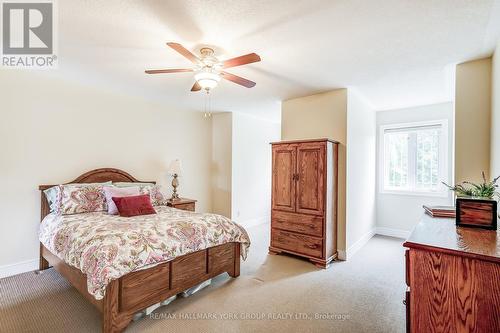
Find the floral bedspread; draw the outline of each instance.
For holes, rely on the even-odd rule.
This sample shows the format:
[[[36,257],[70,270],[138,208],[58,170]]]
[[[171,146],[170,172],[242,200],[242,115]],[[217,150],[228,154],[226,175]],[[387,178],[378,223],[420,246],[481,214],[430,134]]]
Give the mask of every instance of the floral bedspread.
[[[174,259],[176,257],[200,250],[230,242],[240,242],[242,259],[246,259],[247,250],[250,245],[250,240],[244,228],[225,217],[214,214],[202,214],[180,210],[163,206],[156,206],[157,214],[126,218],[101,212],[66,215],[49,214],[40,225],[39,239],[46,248],[70,265],[77,268],[87,275],[88,290],[97,300],[104,298],[106,286],[109,282],[135,270]]]

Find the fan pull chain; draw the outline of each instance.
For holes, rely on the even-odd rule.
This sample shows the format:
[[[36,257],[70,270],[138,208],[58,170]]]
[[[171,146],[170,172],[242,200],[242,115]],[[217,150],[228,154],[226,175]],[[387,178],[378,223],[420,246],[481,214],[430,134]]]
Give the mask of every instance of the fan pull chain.
[[[210,118],[212,114],[211,113],[211,94],[210,96],[209,91],[207,88],[206,93],[206,94],[204,102],[204,117],[206,118]]]
[[[205,118],[209,117],[207,115],[207,97],[205,94],[204,99],[204,116]]]
[[[208,89],[207,91],[209,106],[208,113],[208,117],[211,117],[212,113],[211,114],[212,109],[211,94],[210,96]]]

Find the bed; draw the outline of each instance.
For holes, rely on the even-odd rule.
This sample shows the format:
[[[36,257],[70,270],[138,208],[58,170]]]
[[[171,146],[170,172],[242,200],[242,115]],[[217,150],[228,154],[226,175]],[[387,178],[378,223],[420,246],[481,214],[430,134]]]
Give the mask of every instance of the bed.
[[[102,313],[102,332],[107,333],[120,332],[124,330],[137,312],[223,273],[235,278],[240,275],[240,255],[244,256],[249,245],[249,239],[244,229],[224,218],[214,214],[200,214],[183,211],[168,207],[158,207],[156,216],[141,217],[137,220],[122,220],[127,218],[105,216],[105,213],[93,213],[89,215],[61,217],[50,214],[49,204],[43,191],[55,185],[40,185],[41,199],[40,256],[39,267],[41,271],[53,267],[61,274],[91,303]],[[155,238],[149,241],[155,244],[161,244],[160,255],[155,256],[147,255],[143,258],[131,262],[123,260],[116,252],[132,246],[118,236],[124,233],[139,235],[133,239],[148,238],[153,231]],[[126,182],[143,183],[122,170],[109,168],[101,168],[86,173],[69,183]],[[99,251],[92,252],[93,257],[91,261],[80,252],[91,242],[98,245]],[[181,236],[190,232],[199,234],[195,240],[183,245]],[[205,222],[219,227],[220,231],[210,232],[210,227],[204,227],[203,232],[196,231],[196,226],[203,226]],[[113,244],[113,239],[117,239],[112,256],[108,246]],[[179,226],[188,226],[187,231],[179,230]],[[164,238],[158,243],[158,235]],[[135,255],[138,248],[133,249]]]

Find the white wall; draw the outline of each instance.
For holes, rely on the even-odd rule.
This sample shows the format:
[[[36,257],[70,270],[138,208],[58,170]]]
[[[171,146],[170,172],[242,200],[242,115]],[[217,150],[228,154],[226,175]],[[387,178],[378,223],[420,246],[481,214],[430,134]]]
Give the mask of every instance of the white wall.
[[[492,66],[492,117],[491,140],[491,158],[490,173],[492,178],[500,176],[500,43],[498,43],[493,57]]]
[[[347,259],[351,256],[369,240],[375,234],[376,220],[375,194],[376,174],[376,113],[355,90],[348,89],[347,108],[347,129],[346,184],[346,237]]]
[[[232,121],[232,201],[232,219],[246,227],[270,221],[272,158],[270,142],[279,141],[281,133],[280,124],[238,113],[232,113]]]
[[[183,175],[180,181],[179,191],[181,196],[197,199],[197,211],[211,211],[211,121],[204,118],[201,113],[173,109],[137,98],[105,92],[83,85],[47,78],[42,73],[17,70],[1,70],[0,75],[1,106],[0,111],[0,182],[2,186],[0,193],[0,273],[33,269],[38,266],[39,241],[37,236],[40,214],[40,201],[39,184],[52,184],[70,181],[84,172],[101,167],[114,167],[122,169],[142,180],[156,180],[170,191],[170,181],[166,174],[167,163],[176,158],[182,159]]]
[[[212,212],[231,218],[231,216],[232,166],[232,113],[217,113],[212,115],[212,203]]]
[[[451,191],[445,198],[439,197],[380,193],[379,186],[379,172],[377,171],[377,185],[376,189],[377,197],[377,233],[406,238],[411,230],[419,221],[423,213],[422,205],[426,204],[431,205],[451,205],[453,202]],[[448,168],[449,178],[446,182],[451,183],[453,168],[453,149],[451,148],[453,143],[453,104],[450,102],[398,110],[381,111],[377,112],[377,170],[380,168],[380,157],[381,155],[379,137],[380,126],[384,125],[413,122],[424,121],[447,119],[449,132],[448,135],[449,146],[448,153]]]

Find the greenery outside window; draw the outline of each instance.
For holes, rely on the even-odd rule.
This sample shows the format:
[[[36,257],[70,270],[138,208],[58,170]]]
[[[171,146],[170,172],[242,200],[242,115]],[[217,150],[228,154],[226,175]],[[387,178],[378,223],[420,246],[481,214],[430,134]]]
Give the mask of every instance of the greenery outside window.
[[[448,151],[448,125],[446,120],[430,122],[423,122],[381,126],[380,132],[381,174],[380,184],[381,192],[446,196],[446,189],[441,182],[448,181],[448,165],[447,161]]]

